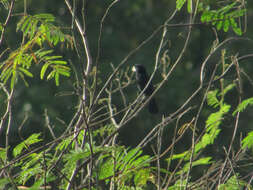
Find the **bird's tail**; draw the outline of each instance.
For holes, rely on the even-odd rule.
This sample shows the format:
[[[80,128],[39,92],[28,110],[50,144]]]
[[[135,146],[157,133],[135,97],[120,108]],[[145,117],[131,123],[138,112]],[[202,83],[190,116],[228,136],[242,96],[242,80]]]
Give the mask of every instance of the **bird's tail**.
[[[156,103],[155,98],[151,98],[150,102],[149,103],[149,107],[148,108],[150,113],[153,114],[157,114],[159,110],[158,111],[158,107]]]

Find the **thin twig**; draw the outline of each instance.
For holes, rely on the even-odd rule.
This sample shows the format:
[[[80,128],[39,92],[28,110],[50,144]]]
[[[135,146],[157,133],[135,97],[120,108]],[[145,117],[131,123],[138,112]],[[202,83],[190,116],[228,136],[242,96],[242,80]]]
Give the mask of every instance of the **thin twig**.
[[[4,37],[5,31],[11,17],[14,7],[15,0],[12,0],[10,5],[8,14],[4,24],[3,25],[2,31],[0,39],[0,47],[2,43],[4,39]]]

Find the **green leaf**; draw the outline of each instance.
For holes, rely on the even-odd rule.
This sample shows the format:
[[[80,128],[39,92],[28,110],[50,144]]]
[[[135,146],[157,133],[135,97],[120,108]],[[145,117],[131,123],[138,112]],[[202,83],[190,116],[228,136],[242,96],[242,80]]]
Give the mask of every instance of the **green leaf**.
[[[110,155],[106,156],[110,158],[106,159],[106,161],[105,158],[99,160],[105,160],[105,161],[103,161],[99,170],[99,179],[103,179],[112,176],[114,172],[121,171],[122,175],[128,178],[129,178],[133,177],[132,174],[133,171],[136,175],[136,172],[144,169],[144,167],[149,167],[151,159],[150,156],[146,155],[141,156],[142,152],[139,148],[137,148],[131,149],[128,153],[124,150],[118,148],[113,150],[115,154],[114,159],[112,159]]]
[[[253,131],[249,132],[247,136],[242,140],[242,147],[243,149],[248,148],[252,148],[253,144]]]
[[[229,112],[230,108],[230,105],[222,104],[219,111],[211,114],[210,115],[206,121],[206,131],[204,135],[203,135],[201,139],[196,145],[194,154],[198,153],[201,150],[207,146],[214,143],[214,141],[217,137],[219,134],[221,130],[219,127],[222,122],[223,118],[223,115]],[[172,157],[172,161],[174,159],[179,159],[184,158],[184,160],[189,160],[190,151],[185,151],[185,152],[178,154],[174,154]],[[212,95],[216,95],[218,93],[214,91],[211,91],[212,94],[211,97],[215,97]],[[167,159],[167,161],[170,161],[171,159]]]
[[[59,86],[59,73],[57,71],[55,74],[55,80],[56,86]]]
[[[233,28],[233,30],[237,35],[241,36],[242,35],[242,31],[241,28],[235,27],[237,28]]]
[[[68,63],[66,61],[60,60],[55,60],[51,62],[58,65],[66,65]],[[61,58],[61,56],[57,57],[60,58]]]
[[[60,74],[65,76],[68,77],[70,76],[70,72],[68,70],[62,69],[57,68],[57,72]]]
[[[25,164],[30,166],[28,167],[22,168],[22,170],[19,174],[18,179],[19,179],[19,183],[24,184],[32,177],[42,173],[43,172],[40,164],[38,164],[39,157],[35,157],[37,164],[33,165],[29,164]]]
[[[57,59],[59,59],[63,57],[61,56],[47,56],[43,58],[48,61],[54,61],[55,60],[57,62],[56,58]]]
[[[99,180],[101,180],[111,176],[113,176],[114,170],[113,171],[114,167],[114,163],[112,158],[110,158],[105,161],[103,163],[99,169],[98,176]]]
[[[216,25],[217,30],[220,30],[222,27],[224,22],[222,21],[218,21],[217,27]]]
[[[222,8],[215,10],[213,10],[203,9],[203,12],[201,16],[201,22],[212,22],[212,26],[213,24],[219,31],[222,27],[224,32],[227,32],[230,26],[231,26],[234,32],[238,35],[242,35],[242,31],[235,20],[237,18],[241,17],[246,14],[246,10],[244,9],[238,9],[238,2],[234,2],[232,3],[227,5],[222,7]]]
[[[51,63],[48,63],[44,64],[41,70],[40,77],[42,80],[44,77],[45,73],[47,69],[50,64]]]
[[[236,84],[232,83],[233,84],[229,84],[228,87],[227,85],[223,91],[223,93],[224,95],[228,93],[227,92],[231,91],[235,86],[236,88]]]
[[[230,21],[232,28],[237,28],[238,27],[236,22],[234,18],[230,18]]]
[[[241,102],[233,113],[232,115],[234,116],[236,113],[244,111],[248,106],[253,105],[253,97],[251,98],[246,99]]]
[[[65,164],[63,171],[65,173],[69,175],[76,165],[77,161],[79,161],[79,160],[87,158],[89,155],[90,157],[90,151],[84,150],[80,148],[76,150],[71,150],[70,153],[64,155],[63,160]]]
[[[195,147],[195,151],[196,153],[198,152],[202,149],[203,149],[209,145],[214,143],[214,141],[220,132],[221,130],[217,128],[212,128],[209,132],[205,133],[201,139],[196,145]]]
[[[25,86],[27,86],[28,88],[29,85],[25,79],[25,77],[23,73],[21,72],[19,72],[19,75],[21,79],[22,79],[25,84]]]
[[[39,139],[40,133],[35,133],[33,134],[25,140],[19,144],[13,149],[13,153],[14,157],[15,157],[20,154],[23,150],[24,148],[28,148],[28,146],[41,141],[43,139]]]
[[[174,154],[173,157],[172,155],[172,160],[176,159],[179,159],[184,158],[188,155],[186,154],[189,154],[189,151],[185,151],[185,152],[178,154]],[[168,157],[167,161],[170,161],[171,159],[169,158]]]
[[[201,22],[209,22],[210,21],[212,16],[210,15],[212,15],[211,12],[207,11],[204,11],[201,16]]]
[[[234,2],[230,4],[221,8],[219,11],[220,13],[224,14],[231,10],[237,3],[238,2]]]
[[[188,4],[187,2],[187,7],[188,13],[192,13],[192,0],[187,0]]]
[[[224,32],[227,32],[229,28],[230,24],[229,18],[228,20],[227,18],[224,22],[223,28]]]
[[[142,186],[146,185],[150,178],[150,172],[151,172],[149,168],[144,168],[146,169],[142,169],[138,171],[137,171],[134,177],[134,182],[136,186]]]
[[[206,122],[206,130],[208,131],[212,129],[214,127],[218,127],[221,123],[221,122],[223,119],[223,115],[229,111],[230,109],[230,105],[229,105],[223,104],[225,105],[222,105],[219,111],[215,113],[212,113],[208,118]]]
[[[167,190],[180,190],[184,189],[184,188],[188,182],[189,187],[191,183],[185,179],[186,180],[180,179],[176,181],[174,185],[168,188]]]
[[[8,80],[12,73],[13,68],[11,67],[8,68],[2,71],[1,76],[2,77],[0,77],[2,81],[4,81],[5,84],[7,80]]]
[[[179,10],[182,8],[186,1],[187,0],[177,0],[176,3],[176,8]]]
[[[38,20],[34,20],[32,24],[31,28],[29,32],[30,39],[34,38],[35,35],[38,29],[37,28],[38,23],[39,21]]]
[[[38,14],[34,16],[34,17],[38,19],[47,21],[48,22],[54,22],[55,21],[55,17],[51,14],[45,13],[41,13],[43,14]]]
[[[123,157],[124,162],[130,162],[136,158],[140,155],[142,154],[142,150],[138,148],[135,148],[131,150]]]
[[[18,22],[17,27],[17,31],[20,30],[24,32],[24,30],[27,26],[28,25],[30,20],[29,21],[29,16],[26,16],[22,17],[22,19]]]
[[[49,22],[53,22],[55,19],[53,15],[49,14],[38,14],[33,16],[29,15],[24,16],[19,22],[17,26],[17,30],[21,30],[23,32],[24,36],[29,36],[30,40],[31,39],[35,36],[38,31],[38,29],[41,28],[37,26],[42,26],[48,24]],[[52,28],[51,31],[53,31]],[[43,34],[45,33],[40,33]]]
[[[52,70],[54,71],[51,71],[47,77],[47,81],[48,80],[52,79],[55,75],[56,74],[56,70]]]
[[[53,51],[54,50],[41,50],[41,49],[37,51],[36,50],[35,54],[38,58],[42,58],[47,55],[51,54]]]
[[[207,94],[207,101],[208,105],[214,107],[215,108],[219,106],[220,104],[219,100],[217,98],[218,90],[212,90],[214,91],[209,91]]]
[[[24,24],[21,29],[23,31],[24,35],[25,36],[29,36],[30,31],[33,26],[32,27],[33,22],[32,21],[32,17],[27,17],[27,18]]]
[[[148,155],[145,155],[141,156],[133,161],[131,165],[137,167],[135,168],[144,167],[148,167],[150,164],[150,162],[152,158]]]
[[[62,151],[62,150],[66,149],[71,142],[71,138],[66,138],[60,142],[56,147],[56,150]]]
[[[16,77],[16,71],[15,68],[12,72],[11,83],[11,89],[15,88],[14,87],[14,83],[15,84],[17,78]]]
[[[118,165],[119,166],[119,170],[123,170],[125,168],[130,168],[132,166],[132,162],[139,156],[140,156],[142,152],[143,151],[138,148],[135,148],[131,150],[126,154],[125,155],[121,154],[123,156],[118,157],[120,158],[116,160],[119,162],[121,162],[124,164]]]
[[[197,160],[192,162],[192,167],[198,166],[201,165],[207,165],[212,163],[211,161],[212,157],[203,157],[205,158],[201,158]],[[184,166],[182,170],[179,171],[179,173],[185,172],[189,170],[190,168],[190,164],[188,161]]]
[[[3,29],[3,25],[4,24],[0,23],[0,31],[4,30]]]
[[[45,181],[48,183],[55,180],[56,178],[56,176],[52,176],[51,174],[47,174],[46,176],[46,180],[44,177],[36,180],[32,186],[32,187],[29,188],[29,190],[37,190],[42,189],[42,185],[45,184]],[[47,189],[46,187],[45,189]]]
[[[220,184],[222,185],[218,186],[218,190],[235,190],[248,189],[252,189],[250,188],[251,187],[247,188],[248,185],[246,181],[245,183],[242,179],[241,181],[237,175],[239,174],[237,174],[229,178],[225,184]]]
[[[210,114],[210,115],[206,121],[206,132],[201,139],[196,145],[195,148],[195,152],[198,152],[202,149],[209,145],[214,143],[214,141],[219,134],[221,130],[219,127],[222,122],[223,118],[223,115],[227,113],[230,109],[230,105],[222,104],[224,105],[221,105],[220,109],[218,112]]]
[[[6,160],[7,156],[6,148],[1,148],[0,146],[0,159],[5,160]]]
[[[79,160],[84,158],[88,158],[86,157],[90,156],[90,151],[79,149],[71,151],[71,153],[66,155],[64,158],[64,160],[70,162],[74,162],[74,163]]]
[[[18,69],[27,76],[29,77],[33,77],[33,74],[26,69],[25,69],[21,67],[18,68]]]

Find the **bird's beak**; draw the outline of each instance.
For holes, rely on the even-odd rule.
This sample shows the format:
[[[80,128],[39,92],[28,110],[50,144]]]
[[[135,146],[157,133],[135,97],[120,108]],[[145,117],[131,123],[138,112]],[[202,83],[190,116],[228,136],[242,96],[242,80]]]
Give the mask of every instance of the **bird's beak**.
[[[136,67],[134,65],[132,68],[133,73],[134,72],[136,72]]]

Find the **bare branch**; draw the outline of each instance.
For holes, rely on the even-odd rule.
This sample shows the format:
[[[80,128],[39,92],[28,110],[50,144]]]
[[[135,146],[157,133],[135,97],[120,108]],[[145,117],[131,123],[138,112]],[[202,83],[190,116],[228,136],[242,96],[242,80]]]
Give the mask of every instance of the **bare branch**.
[[[12,0],[10,4],[9,11],[6,19],[4,25],[3,23],[3,27],[0,39],[0,46],[1,46],[4,39],[4,37],[5,31],[11,17],[14,7],[15,0]]]

